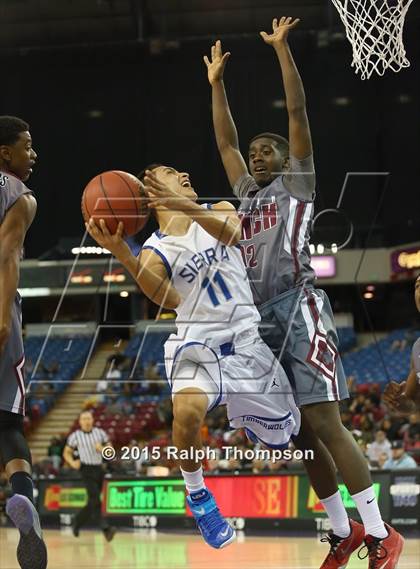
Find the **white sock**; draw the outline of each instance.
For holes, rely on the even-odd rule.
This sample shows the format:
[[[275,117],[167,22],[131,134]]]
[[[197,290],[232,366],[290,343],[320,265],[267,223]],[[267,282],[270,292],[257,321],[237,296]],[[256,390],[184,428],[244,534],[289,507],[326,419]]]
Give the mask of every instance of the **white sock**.
[[[365,529],[365,533],[381,539],[388,537],[388,532],[382,520],[374,490],[372,485],[370,487],[352,496],[362,520]]]
[[[189,493],[198,491],[202,489],[206,488],[204,481],[203,474],[203,470],[201,465],[198,470],[191,472],[187,472],[182,469],[180,469],[185,482],[186,487]]]
[[[338,536],[344,538],[348,537],[350,535],[351,531],[348,515],[345,509],[343,501],[338,489],[336,493],[324,499],[320,500],[326,511],[332,527],[333,533]]]

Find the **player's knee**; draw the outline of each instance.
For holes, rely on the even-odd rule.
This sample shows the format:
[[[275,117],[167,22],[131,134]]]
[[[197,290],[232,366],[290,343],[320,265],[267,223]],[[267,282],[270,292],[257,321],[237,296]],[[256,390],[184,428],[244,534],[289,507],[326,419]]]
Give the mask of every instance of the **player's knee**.
[[[173,410],[174,418],[174,422],[178,427],[182,425],[188,430],[195,431],[199,430],[201,428],[206,412],[206,406],[201,398],[191,397],[187,394],[177,394],[174,399]]]
[[[303,412],[305,416],[305,420],[309,423],[313,434],[317,437],[327,446],[337,437],[339,437],[342,429],[342,425],[338,411],[338,407],[334,401],[327,404],[315,404],[304,408]]]

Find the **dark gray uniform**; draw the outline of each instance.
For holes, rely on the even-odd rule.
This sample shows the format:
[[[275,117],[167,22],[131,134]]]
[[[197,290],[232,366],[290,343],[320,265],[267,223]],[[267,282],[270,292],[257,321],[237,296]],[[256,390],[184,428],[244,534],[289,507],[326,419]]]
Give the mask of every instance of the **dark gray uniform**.
[[[0,356],[0,409],[21,415],[25,415],[25,381],[24,366],[25,360],[22,333],[21,297],[17,291],[12,310],[11,331],[7,342]],[[2,224],[8,211],[20,197],[26,194],[34,193],[27,188],[23,182],[11,174],[0,171],[0,225]]]
[[[302,161],[290,156],[290,173],[278,176],[271,184],[261,189],[249,174],[244,175],[236,182],[233,192],[242,199],[239,213],[242,218],[242,232],[241,249],[256,304],[260,312],[262,320],[260,332],[262,338],[279,358],[294,389],[296,399],[299,406],[317,402],[340,400],[348,397],[346,379],[337,348],[338,339],[330,303],[325,292],[314,288],[315,275],[310,263],[309,241],[315,194],[315,177],[313,159],[312,155]]]

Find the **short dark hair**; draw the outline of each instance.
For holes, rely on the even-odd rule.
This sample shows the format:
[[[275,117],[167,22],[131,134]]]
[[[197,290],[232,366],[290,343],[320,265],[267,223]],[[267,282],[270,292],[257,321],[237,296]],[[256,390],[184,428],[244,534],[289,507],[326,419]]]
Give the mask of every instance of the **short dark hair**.
[[[136,176],[143,184],[144,182],[144,178],[147,170],[153,170],[163,165],[160,163],[151,163],[141,170]]]
[[[29,130],[29,124],[23,120],[17,117],[11,116],[0,116],[0,145],[12,145],[16,143],[19,137],[20,133],[24,132]]]
[[[257,139],[262,138],[269,138],[273,140],[276,144],[278,149],[283,156],[289,156],[289,143],[287,139],[277,134],[269,132],[263,132],[253,137],[250,141],[249,145]]]

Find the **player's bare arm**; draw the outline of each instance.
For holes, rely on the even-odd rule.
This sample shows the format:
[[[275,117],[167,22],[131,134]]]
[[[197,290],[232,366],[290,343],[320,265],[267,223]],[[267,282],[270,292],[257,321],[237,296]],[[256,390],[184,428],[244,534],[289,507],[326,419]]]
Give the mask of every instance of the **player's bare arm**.
[[[6,343],[10,332],[12,308],[18,285],[20,268],[20,257],[26,233],[32,222],[35,216],[36,210],[36,199],[31,195],[22,195],[17,201],[9,210],[3,222],[0,226],[0,353]]]
[[[234,187],[235,184],[242,175],[248,172],[246,164],[240,152],[237,130],[230,110],[223,79],[224,71],[227,61],[230,56],[229,52],[223,53],[221,41],[218,39],[211,49],[211,57],[204,56],[204,61],[207,67],[208,77],[209,82],[212,88],[212,104],[213,122],[217,145],[227,175],[231,186]]]
[[[149,201],[148,206],[152,208],[162,206],[173,211],[179,211],[187,215],[194,221],[201,225],[203,229],[219,241],[229,246],[236,245],[239,241],[241,237],[241,227],[240,220],[235,209],[229,202],[223,201],[213,205],[211,209],[206,209],[201,206],[191,199],[183,196],[174,189],[161,182],[152,171],[147,171],[145,178],[145,186]]]
[[[263,39],[266,43],[274,48],[280,64],[286,98],[286,103],[289,119],[289,134],[290,154],[294,157],[300,160],[305,158],[312,154],[312,145],[310,129],[306,108],[306,99],[303,84],[294,60],[287,40],[290,31],[296,27],[300,20],[289,17],[283,17],[278,20],[275,18],[272,23],[273,32],[269,34],[265,32],[260,33]]]
[[[103,219],[99,220],[99,227],[92,218],[86,225],[86,229],[99,245],[109,250],[117,259],[130,273],[146,296],[158,305],[168,309],[173,309],[177,307],[180,301],[179,294],[171,284],[162,261],[153,252],[151,256],[148,251],[142,251],[137,259],[133,256],[129,247],[122,237],[124,228],[122,222],[119,223],[117,230],[114,235],[110,233]]]

